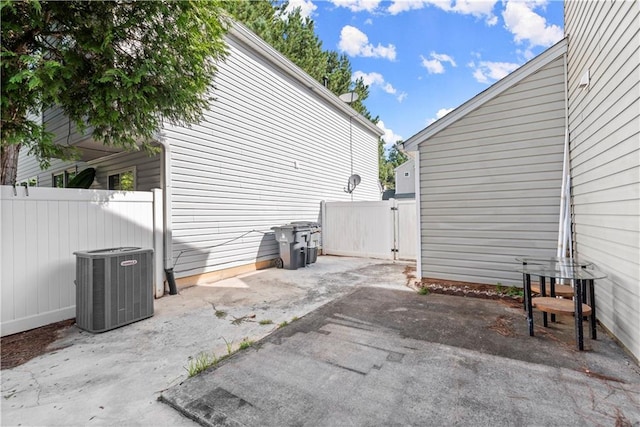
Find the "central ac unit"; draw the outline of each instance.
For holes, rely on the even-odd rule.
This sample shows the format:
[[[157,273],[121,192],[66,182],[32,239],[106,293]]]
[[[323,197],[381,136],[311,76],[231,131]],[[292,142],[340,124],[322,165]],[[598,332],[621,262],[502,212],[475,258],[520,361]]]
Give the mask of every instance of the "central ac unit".
[[[73,252],[76,256],[76,323],[79,328],[92,332],[103,332],[153,316],[153,250],[134,247],[122,247],[80,252]]]

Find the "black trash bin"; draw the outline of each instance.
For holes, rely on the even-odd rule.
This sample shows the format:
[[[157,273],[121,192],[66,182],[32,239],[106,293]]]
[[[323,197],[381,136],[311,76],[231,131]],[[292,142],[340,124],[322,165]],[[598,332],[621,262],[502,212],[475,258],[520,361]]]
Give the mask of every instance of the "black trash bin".
[[[276,239],[279,243],[279,249],[280,257],[277,263],[277,267],[286,269],[295,270],[306,265],[308,252],[307,247],[311,232],[310,227],[300,224],[295,224],[292,223],[270,228],[274,230]]]

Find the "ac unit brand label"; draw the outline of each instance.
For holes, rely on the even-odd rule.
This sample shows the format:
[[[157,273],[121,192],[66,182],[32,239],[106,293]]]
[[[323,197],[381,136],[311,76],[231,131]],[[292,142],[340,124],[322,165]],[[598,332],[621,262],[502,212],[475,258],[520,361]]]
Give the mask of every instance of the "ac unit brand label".
[[[121,266],[123,267],[135,265],[139,262],[136,260],[125,260],[120,263]]]

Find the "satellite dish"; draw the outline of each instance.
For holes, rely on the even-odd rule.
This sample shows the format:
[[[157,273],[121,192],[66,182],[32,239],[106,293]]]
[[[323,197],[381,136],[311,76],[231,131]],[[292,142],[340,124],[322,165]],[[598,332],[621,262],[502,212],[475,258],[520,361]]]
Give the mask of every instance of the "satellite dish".
[[[359,99],[359,95],[355,92],[350,92],[339,95],[339,99],[348,104],[350,104],[358,100]]]
[[[346,189],[344,191],[348,193],[352,193],[355,189],[357,185],[359,185],[361,181],[361,177],[356,174],[354,174],[349,177],[348,181],[348,185]]]

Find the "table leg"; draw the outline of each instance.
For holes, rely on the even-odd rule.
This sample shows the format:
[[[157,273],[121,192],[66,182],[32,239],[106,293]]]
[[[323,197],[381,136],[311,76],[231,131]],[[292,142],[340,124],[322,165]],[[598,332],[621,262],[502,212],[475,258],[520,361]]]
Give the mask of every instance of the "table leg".
[[[540,276],[540,286],[541,294],[542,298],[547,296],[546,291],[546,286],[545,282],[546,278],[544,276]],[[543,312],[543,325],[544,327],[548,327],[548,316],[547,312]]]
[[[532,309],[531,290],[531,279],[530,274],[525,274],[525,284],[524,297],[526,306],[527,320],[529,332],[529,336],[534,336],[533,313]]]
[[[527,289],[526,288],[526,276],[523,272],[523,290]],[[526,312],[527,309],[527,306],[526,297],[524,297],[523,300],[523,308]],[[524,262],[522,263],[523,267],[527,265],[527,264],[528,263]]]
[[[596,306],[595,299],[594,280],[588,280],[589,296],[589,304],[592,310],[590,318],[591,334],[591,338],[595,340],[597,338],[596,325],[597,327],[596,320]]]
[[[556,297],[555,290],[555,281],[556,281],[555,277],[551,277],[550,280],[550,296],[552,297]],[[556,322],[556,316],[555,314],[551,314],[551,322]]]
[[[576,340],[577,346],[580,351],[584,350],[583,324],[582,307],[582,280],[574,280],[574,294],[575,318],[576,336]]]

